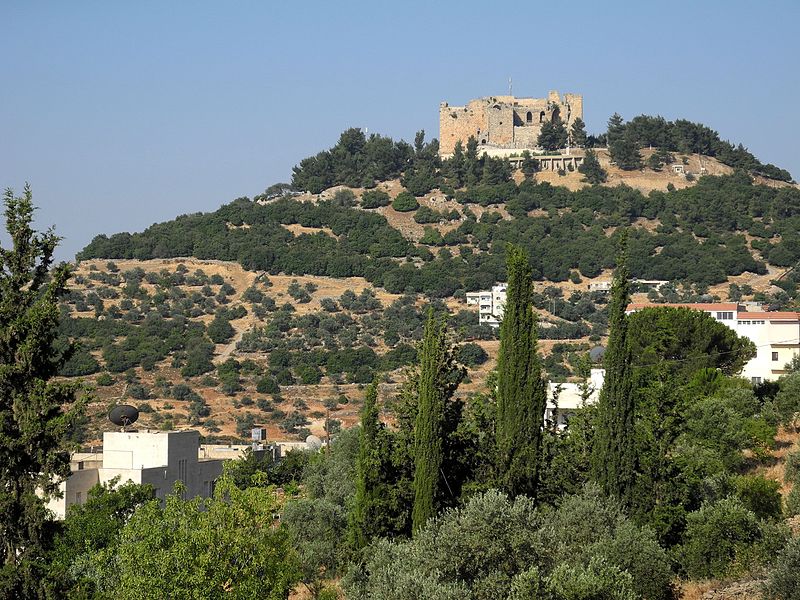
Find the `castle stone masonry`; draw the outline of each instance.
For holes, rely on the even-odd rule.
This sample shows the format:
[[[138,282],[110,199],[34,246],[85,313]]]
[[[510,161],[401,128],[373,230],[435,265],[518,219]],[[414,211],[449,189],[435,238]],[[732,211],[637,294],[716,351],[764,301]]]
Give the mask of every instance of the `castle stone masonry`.
[[[465,147],[469,136],[474,136],[480,148],[527,149],[531,150],[536,148],[543,123],[560,118],[568,128],[578,118],[583,118],[583,97],[578,94],[565,94],[562,98],[557,91],[550,91],[547,98],[519,98],[512,96],[493,96],[472,100],[464,106],[451,106],[446,102],[440,103],[440,155],[446,157],[453,153],[456,143],[460,140]]]

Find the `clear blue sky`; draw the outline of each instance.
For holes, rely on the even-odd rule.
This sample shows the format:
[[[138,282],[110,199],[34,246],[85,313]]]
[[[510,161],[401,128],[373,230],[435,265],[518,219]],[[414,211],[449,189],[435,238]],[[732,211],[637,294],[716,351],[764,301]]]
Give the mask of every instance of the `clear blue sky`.
[[[259,194],[269,184],[290,179],[291,167],[304,157],[331,146],[344,128],[355,126],[410,140],[418,128],[437,138],[439,101],[461,104],[471,98],[506,92],[508,76],[513,76],[515,95],[541,97],[550,89],[583,94],[588,131],[598,133],[614,110],[629,118],[642,113],[702,121],[732,141],[744,143],[758,158],[790,170],[800,180],[800,164],[796,144],[800,131],[798,74],[800,6],[798,1],[542,2],[329,2],[76,1],[43,2],[1,0],[0,187],[20,190],[26,180],[32,183],[40,227],[54,224],[64,239],[60,257],[69,259],[96,234],[138,230],[182,213],[212,210],[238,196]]]

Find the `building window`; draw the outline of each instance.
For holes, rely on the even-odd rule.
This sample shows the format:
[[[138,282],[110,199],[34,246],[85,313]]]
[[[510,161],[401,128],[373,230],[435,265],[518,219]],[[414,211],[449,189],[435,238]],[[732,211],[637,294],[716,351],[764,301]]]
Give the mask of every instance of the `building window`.
[[[528,111],[526,115],[526,122],[528,123],[532,123],[533,119],[533,117],[532,112]]]
[[[539,122],[542,123],[544,122],[545,118],[545,112],[543,111],[541,111],[539,117]]]
[[[760,377],[751,377],[751,381],[753,385],[758,385],[762,383],[762,378]]]
[[[81,491],[77,491],[75,495],[75,503],[77,504],[81,504],[83,499]]]
[[[185,485],[187,478],[187,463],[188,463],[187,459],[179,459],[178,462],[178,477]]]
[[[732,320],[733,318],[733,312],[727,311],[725,312],[716,312],[716,316],[717,320]]]
[[[779,353],[775,351],[774,351],[771,353],[772,357],[772,361],[778,361],[779,359]]]

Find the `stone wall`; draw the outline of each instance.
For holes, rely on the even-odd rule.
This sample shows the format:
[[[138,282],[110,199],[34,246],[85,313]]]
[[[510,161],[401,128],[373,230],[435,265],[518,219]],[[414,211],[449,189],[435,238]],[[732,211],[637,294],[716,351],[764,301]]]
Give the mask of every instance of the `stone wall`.
[[[534,149],[543,123],[551,121],[558,115],[568,128],[576,118],[583,118],[582,96],[577,94],[566,94],[562,99],[556,91],[551,91],[547,98],[517,98],[513,96],[493,96],[472,100],[464,106],[451,106],[446,102],[440,103],[440,156],[450,156],[459,140],[465,147],[468,138],[473,135],[480,146],[499,148]]]

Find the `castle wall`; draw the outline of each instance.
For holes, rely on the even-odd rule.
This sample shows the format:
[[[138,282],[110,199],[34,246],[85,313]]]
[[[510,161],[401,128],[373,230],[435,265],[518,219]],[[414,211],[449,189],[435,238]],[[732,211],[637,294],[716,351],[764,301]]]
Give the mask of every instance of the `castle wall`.
[[[583,117],[582,96],[577,94],[565,94],[563,100],[556,91],[551,91],[547,98],[518,98],[511,96],[495,96],[472,100],[464,106],[450,106],[445,102],[440,103],[440,155],[444,156],[451,155],[459,139],[465,147],[469,136],[474,136],[480,146],[502,148],[535,149],[542,124],[553,119],[556,113],[568,128],[576,118]]]
[[[512,106],[508,104],[493,103],[487,110],[487,131],[485,136],[486,144],[492,145],[503,146],[512,144],[514,140],[514,111]]]
[[[462,140],[462,145],[466,146],[466,140],[473,135],[480,143],[482,134],[487,131],[486,115],[480,100],[473,100],[465,106],[450,106],[445,102],[440,104],[440,153],[452,154],[457,141]],[[442,145],[446,147],[446,151],[441,150]]]

